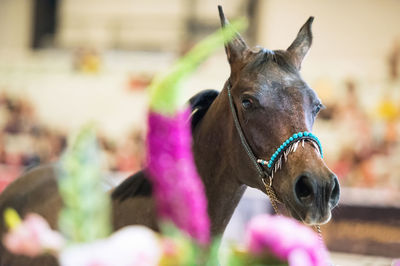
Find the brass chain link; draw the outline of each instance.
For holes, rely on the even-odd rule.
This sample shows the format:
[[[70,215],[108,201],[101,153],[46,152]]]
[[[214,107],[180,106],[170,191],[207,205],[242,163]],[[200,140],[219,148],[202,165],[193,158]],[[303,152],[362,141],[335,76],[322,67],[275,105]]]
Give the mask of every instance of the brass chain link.
[[[277,205],[278,200],[275,193],[270,185],[265,183],[263,178],[263,182],[266,190],[267,195],[270,199],[271,204],[276,214],[280,214],[279,213]]]

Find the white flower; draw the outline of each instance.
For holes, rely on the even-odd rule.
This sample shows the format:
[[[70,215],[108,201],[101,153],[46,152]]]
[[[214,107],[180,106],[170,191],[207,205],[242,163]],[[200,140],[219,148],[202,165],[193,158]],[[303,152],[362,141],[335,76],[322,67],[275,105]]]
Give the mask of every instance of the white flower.
[[[118,231],[108,238],[90,243],[78,244],[69,247],[63,250],[60,255],[59,259],[61,266],[116,266],[146,266],[157,265],[162,255],[162,245],[158,236],[151,230],[143,226],[128,226]]]

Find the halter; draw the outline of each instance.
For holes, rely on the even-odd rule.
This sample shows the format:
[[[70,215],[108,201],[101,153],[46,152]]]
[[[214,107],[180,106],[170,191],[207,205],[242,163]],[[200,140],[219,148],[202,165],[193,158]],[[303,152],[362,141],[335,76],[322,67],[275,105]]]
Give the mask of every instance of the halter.
[[[283,142],[275,151],[268,161],[256,157],[246,139],[239,121],[232,97],[230,80],[227,81],[227,89],[230,107],[234,123],[242,145],[255,168],[265,187],[267,194],[270,199],[275,212],[278,213],[276,202],[280,202],[277,198],[272,186],[273,176],[282,166],[283,160],[287,161],[288,154],[295,151],[300,143],[304,148],[304,142],[308,140],[319,152],[322,159],[323,157],[323,153],[321,144],[318,138],[310,132],[299,132],[294,134]],[[321,230],[319,225],[315,226],[321,242],[323,242]]]
[[[304,148],[304,141],[310,141],[319,152],[322,159],[323,157],[322,147],[319,139],[315,135],[310,132],[304,131],[306,132],[299,132],[294,134],[283,142],[280,147],[276,149],[272,156],[271,156],[269,161],[262,159],[257,159],[257,163],[268,167],[269,173],[271,177],[269,186],[272,186],[272,180],[274,172],[275,172],[281,168],[283,159],[287,160],[288,154],[295,151],[300,143],[301,143]]]

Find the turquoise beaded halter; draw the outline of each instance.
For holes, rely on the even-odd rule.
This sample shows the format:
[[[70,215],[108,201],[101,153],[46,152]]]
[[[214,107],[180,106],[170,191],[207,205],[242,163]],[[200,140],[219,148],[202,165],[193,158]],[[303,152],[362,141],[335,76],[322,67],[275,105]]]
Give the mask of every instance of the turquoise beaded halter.
[[[299,142],[302,142],[303,147],[304,146],[304,142],[305,140],[310,141],[312,141],[314,145],[317,144],[319,152],[320,152],[321,158],[323,158],[323,153],[321,144],[319,140],[315,135],[310,132],[304,131],[306,132],[299,132],[294,134],[289,138],[285,141],[283,143],[274,153],[270,158],[270,160],[268,161],[261,159],[257,159],[257,162],[263,165],[268,167],[268,169],[272,169],[276,162],[280,160],[283,155],[287,160],[287,153],[291,151],[295,151]]]

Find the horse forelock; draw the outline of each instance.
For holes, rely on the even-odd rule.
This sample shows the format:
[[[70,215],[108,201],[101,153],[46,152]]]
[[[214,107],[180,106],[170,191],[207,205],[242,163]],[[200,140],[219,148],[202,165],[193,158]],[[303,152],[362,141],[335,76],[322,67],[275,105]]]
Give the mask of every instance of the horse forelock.
[[[285,51],[281,50],[270,50],[263,48],[257,48],[251,51],[251,55],[249,60],[245,68],[250,71],[263,72],[267,71],[268,66],[271,62],[276,64],[283,70],[292,74],[298,73],[298,71],[294,65],[290,61]]]

